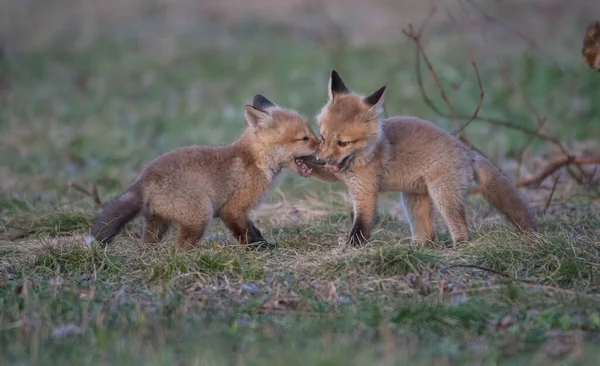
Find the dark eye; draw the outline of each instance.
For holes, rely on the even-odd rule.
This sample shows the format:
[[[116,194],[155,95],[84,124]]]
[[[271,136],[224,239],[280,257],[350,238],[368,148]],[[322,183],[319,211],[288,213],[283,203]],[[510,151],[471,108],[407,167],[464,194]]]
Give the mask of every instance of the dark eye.
[[[350,143],[348,142],[342,141],[338,141],[338,146],[343,147],[347,146]]]
[[[310,139],[308,138],[310,137],[306,136],[302,138],[302,141],[307,141]]]

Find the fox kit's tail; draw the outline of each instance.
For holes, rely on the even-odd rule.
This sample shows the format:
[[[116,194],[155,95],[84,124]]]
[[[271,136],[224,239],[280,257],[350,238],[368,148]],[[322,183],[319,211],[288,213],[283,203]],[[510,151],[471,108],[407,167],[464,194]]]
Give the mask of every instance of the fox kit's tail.
[[[91,231],[92,236],[99,242],[104,243],[109,243],[122,229],[127,223],[137,216],[141,209],[142,205],[142,196],[140,188],[135,183],[114,199],[105,204],[94,225]]]
[[[510,179],[488,160],[480,155],[475,154],[474,161],[474,166],[479,182],[481,191],[484,197],[501,212],[505,215],[510,222],[521,230],[528,230],[539,231],[538,223],[534,216],[529,212],[528,208],[521,198],[517,189]]]

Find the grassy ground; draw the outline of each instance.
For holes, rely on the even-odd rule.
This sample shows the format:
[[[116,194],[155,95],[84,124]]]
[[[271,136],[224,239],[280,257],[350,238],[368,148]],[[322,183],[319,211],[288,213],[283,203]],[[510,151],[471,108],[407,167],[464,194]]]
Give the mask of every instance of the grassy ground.
[[[89,189],[96,183],[104,202],[130,182],[145,162],[163,152],[186,144],[216,144],[232,142],[246,126],[241,108],[258,92],[283,105],[297,109],[312,118],[325,101],[328,70],[336,67],[351,88],[365,94],[385,83],[389,86],[387,114],[414,114],[431,119],[449,131],[455,127],[451,120],[438,117],[424,104],[415,82],[413,46],[399,37],[386,46],[327,43],[288,27],[247,21],[225,29],[214,25],[179,36],[165,46],[149,47],[128,32],[106,37],[81,50],[57,47],[5,54],[0,60],[0,339],[0,364],[340,364],[545,364],[553,361],[588,364],[599,356],[600,308],[600,206],[590,193],[563,185],[547,210],[548,190],[526,190],[526,197],[542,222],[543,235],[518,235],[479,198],[473,198],[468,209],[473,242],[452,248],[445,228],[438,219],[439,241],[429,245],[412,245],[396,194],[382,196],[379,222],[371,245],[358,249],[344,247],[341,240],[350,227],[350,206],[341,187],[287,174],[254,216],[265,237],[278,245],[272,251],[248,252],[235,245],[220,222],[216,222],[199,249],[175,253],[172,236],[155,248],[140,247],[135,223],[108,248],[88,247],[83,243],[97,209],[90,198],[69,187],[71,182]],[[544,130],[557,134],[561,139],[596,140],[600,132],[600,77],[584,68],[577,52],[562,44],[565,54],[559,68],[538,52],[503,54],[501,59],[487,56],[478,64],[487,95],[480,114],[509,120],[535,129],[532,107],[548,117]],[[469,115],[476,106],[479,89],[465,56],[448,45],[432,50],[432,58],[458,112]],[[528,138],[521,133],[476,122],[466,130],[473,143],[497,161],[514,155]],[[441,107],[432,79],[426,77],[425,84]],[[543,144],[534,143],[532,153],[545,152]],[[525,161],[530,174],[537,167],[534,161]],[[515,80],[529,98],[525,100],[515,87]]]

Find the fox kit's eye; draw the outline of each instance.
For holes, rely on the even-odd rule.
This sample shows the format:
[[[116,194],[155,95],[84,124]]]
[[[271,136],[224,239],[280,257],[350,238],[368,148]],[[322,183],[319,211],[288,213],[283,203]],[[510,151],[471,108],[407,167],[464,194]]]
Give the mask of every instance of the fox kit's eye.
[[[343,147],[347,146],[350,143],[348,142],[342,141],[338,141],[338,146]]]
[[[308,141],[309,139],[309,137],[308,136],[304,136],[302,139],[302,141]]]

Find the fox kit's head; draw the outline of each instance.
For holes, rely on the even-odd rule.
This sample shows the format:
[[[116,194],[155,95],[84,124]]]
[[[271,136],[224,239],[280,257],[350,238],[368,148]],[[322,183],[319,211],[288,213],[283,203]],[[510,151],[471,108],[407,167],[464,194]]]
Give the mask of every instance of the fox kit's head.
[[[319,151],[319,158],[325,161],[334,173],[343,172],[352,166],[353,162],[359,158],[364,159],[373,153],[377,141],[380,137],[381,131],[379,118],[383,110],[384,96],[386,86],[382,87],[369,96],[363,97],[349,91],[336,71],[332,70],[329,82],[329,100],[317,117],[319,127],[322,140]]]
[[[277,106],[262,95],[255,95],[252,105],[245,105],[245,115],[251,130],[255,137],[256,144],[261,156],[268,160],[266,164],[280,168],[288,167],[306,177],[311,176],[312,170],[306,165],[305,161],[313,161],[319,146],[319,140],[310,127],[306,118],[294,111]]]

